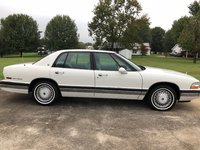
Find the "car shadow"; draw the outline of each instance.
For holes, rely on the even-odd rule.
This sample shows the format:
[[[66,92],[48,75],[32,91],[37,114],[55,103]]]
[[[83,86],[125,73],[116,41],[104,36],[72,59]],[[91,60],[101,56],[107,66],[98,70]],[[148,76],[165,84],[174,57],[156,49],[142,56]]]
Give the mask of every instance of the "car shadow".
[[[64,105],[80,106],[87,106],[96,107],[94,106],[101,107],[107,106],[114,107],[133,107],[133,109],[136,108],[134,109],[139,108],[137,109],[145,108],[147,107],[144,101],[131,100],[115,99],[106,99],[94,98],[96,99],[90,98],[73,98],[70,97],[66,98],[61,98],[59,102],[55,105],[59,105],[66,106]]]
[[[145,101],[130,100],[112,99],[106,99],[94,98],[96,99],[88,98],[78,98],[68,97],[66,98],[61,98],[55,103],[49,106],[44,106],[47,107],[53,107],[57,108],[61,107],[67,109],[67,107],[80,108],[80,107],[85,108],[90,108],[95,109],[105,107],[111,107],[114,109],[130,109],[128,108],[135,110],[151,110]],[[36,102],[30,95],[21,94],[9,93],[5,93],[7,94],[3,96],[4,97],[0,96],[0,105],[3,106],[8,106],[8,107],[13,105],[16,106],[21,106],[40,107],[44,107]],[[177,103],[175,107],[170,111],[193,111],[199,109],[200,109],[199,106],[194,104],[195,103],[189,102],[191,103]]]
[[[60,107],[66,107],[70,106],[75,107],[106,107],[104,106],[113,107],[131,107],[134,109],[148,109],[148,106],[143,101],[131,100],[107,99],[103,99],[97,98],[99,99],[85,98],[79,98],[68,97],[64,98],[61,98],[55,103],[49,106]],[[29,95],[12,93],[6,96],[4,101],[0,103],[2,104],[0,105],[30,105],[41,106]],[[3,97],[2,100],[4,99]]]

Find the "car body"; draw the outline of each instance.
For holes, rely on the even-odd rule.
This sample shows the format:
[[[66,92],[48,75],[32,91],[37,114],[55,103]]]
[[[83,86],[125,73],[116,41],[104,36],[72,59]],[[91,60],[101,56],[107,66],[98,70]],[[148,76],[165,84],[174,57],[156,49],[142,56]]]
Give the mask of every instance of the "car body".
[[[147,100],[151,107],[158,110],[168,110],[172,108],[177,101],[186,101],[191,100],[199,96],[200,90],[200,84],[198,80],[191,76],[179,72],[155,68],[139,66],[120,55],[112,51],[92,50],[60,50],[49,55],[34,63],[20,64],[8,66],[3,69],[4,79],[0,83],[1,89],[12,92],[23,93],[31,93],[37,102],[44,105],[50,104],[56,101],[60,96],[67,97],[107,98],[122,99]]]

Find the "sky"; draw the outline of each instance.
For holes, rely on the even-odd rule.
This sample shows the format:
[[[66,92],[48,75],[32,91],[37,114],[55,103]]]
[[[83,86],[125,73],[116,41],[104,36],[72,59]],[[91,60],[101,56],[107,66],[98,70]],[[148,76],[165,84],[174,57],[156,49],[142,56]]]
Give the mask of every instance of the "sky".
[[[75,22],[78,28],[78,32],[80,36],[80,41],[85,42],[92,42],[92,38],[88,36],[88,29],[87,24],[92,20],[94,7],[97,5],[99,0],[0,0],[0,18],[4,18],[11,14],[17,13],[21,13],[29,15],[33,17],[37,21],[39,28],[39,30],[44,32],[47,24],[54,16],[58,15],[67,15],[71,17]],[[173,21],[178,19],[185,15],[189,15],[188,6],[195,0],[138,0],[142,7],[142,14],[147,14],[150,19],[151,24],[150,27],[152,28],[157,26],[161,27],[166,30],[170,29],[173,23]]]

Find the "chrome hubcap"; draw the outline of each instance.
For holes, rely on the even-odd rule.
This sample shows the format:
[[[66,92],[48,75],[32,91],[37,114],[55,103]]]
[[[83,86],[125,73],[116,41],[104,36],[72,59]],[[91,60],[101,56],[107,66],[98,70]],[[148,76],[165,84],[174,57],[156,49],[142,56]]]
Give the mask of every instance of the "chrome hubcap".
[[[166,104],[170,98],[170,95],[168,93],[161,91],[159,92],[155,95],[155,97],[157,102],[162,105]]]
[[[37,85],[36,89],[35,87],[34,95],[37,101],[42,104],[48,104],[52,102],[54,100],[55,96],[55,92],[52,86],[46,83],[42,83],[38,85]]]
[[[174,95],[169,89],[161,88],[162,89],[157,89],[153,94],[151,98],[152,103],[157,109],[164,110],[169,108],[173,105],[174,101]]]
[[[51,89],[47,87],[39,87],[38,92],[39,97],[42,99],[49,99],[51,96]]]

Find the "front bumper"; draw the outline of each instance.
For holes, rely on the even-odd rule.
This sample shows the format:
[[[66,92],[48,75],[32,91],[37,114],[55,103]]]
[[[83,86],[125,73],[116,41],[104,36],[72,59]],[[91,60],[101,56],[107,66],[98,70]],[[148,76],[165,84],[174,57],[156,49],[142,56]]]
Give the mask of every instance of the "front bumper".
[[[200,91],[194,90],[196,91],[192,90],[187,90],[189,91],[181,91],[180,93],[180,97],[179,101],[181,102],[188,101],[195,99],[199,97],[200,99]]]

